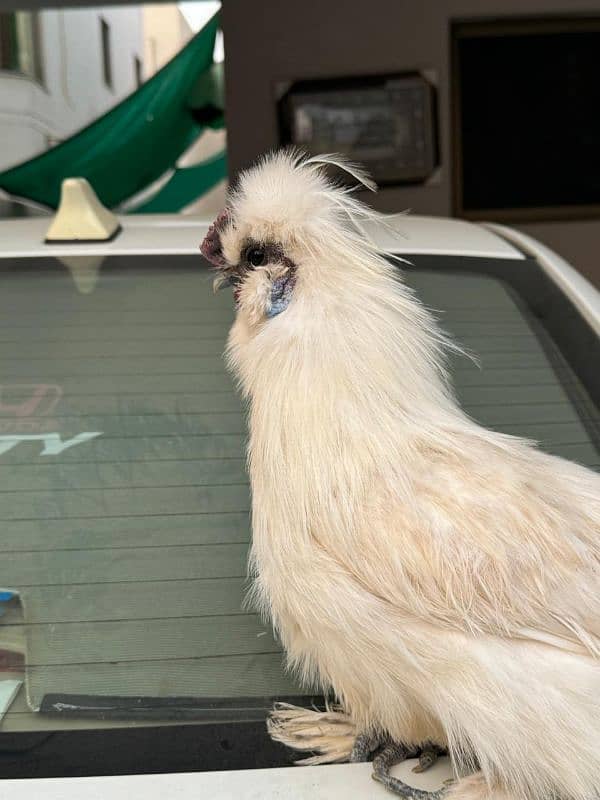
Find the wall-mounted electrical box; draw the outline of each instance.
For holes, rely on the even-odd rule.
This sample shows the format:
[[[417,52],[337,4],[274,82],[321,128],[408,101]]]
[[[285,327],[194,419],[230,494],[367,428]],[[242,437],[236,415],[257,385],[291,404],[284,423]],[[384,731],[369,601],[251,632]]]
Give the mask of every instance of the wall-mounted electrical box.
[[[329,152],[342,153],[364,165],[380,185],[388,185],[425,182],[435,169],[437,161],[435,90],[424,76],[416,74],[377,76],[296,82],[288,88],[279,103],[280,137],[281,144],[294,144],[313,154]]]

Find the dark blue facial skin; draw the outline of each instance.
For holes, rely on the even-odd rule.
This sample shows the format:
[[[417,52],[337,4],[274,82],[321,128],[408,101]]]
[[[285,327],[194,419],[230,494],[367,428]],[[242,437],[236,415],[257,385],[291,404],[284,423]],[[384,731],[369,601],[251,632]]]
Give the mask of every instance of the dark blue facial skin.
[[[294,286],[296,281],[295,276],[295,271],[290,270],[287,274],[275,280],[272,285],[271,292],[271,299],[270,306],[266,313],[269,318],[276,316],[286,310],[292,298]]]

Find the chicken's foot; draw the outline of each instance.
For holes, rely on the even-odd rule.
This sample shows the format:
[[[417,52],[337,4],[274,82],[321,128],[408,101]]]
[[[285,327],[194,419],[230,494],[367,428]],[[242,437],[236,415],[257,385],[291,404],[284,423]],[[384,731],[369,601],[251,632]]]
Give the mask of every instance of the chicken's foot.
[[[396,795],[407,800],[442,800],[448,791],[446,787],[430,792],[413,787],[390,774],[391,767],[409,758],[419,757],[419,763],[412,771],[423,772],[430,768],[436,761],[442,750],[433,744],[422,749],[409,747],[405,745],[387,741],[373,758],[373,779],[379,782]],[[369,734],[362,734],[357,737],[350,759],[351,762],[366,761],[373,750],[380,744]]]

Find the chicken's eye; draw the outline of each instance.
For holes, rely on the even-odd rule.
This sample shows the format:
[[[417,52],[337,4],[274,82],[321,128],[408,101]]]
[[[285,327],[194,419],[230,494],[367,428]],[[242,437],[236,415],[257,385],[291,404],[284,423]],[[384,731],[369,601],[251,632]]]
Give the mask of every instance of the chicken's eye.
[[[261,247],[253,246],[247,249],[246,255],[246,259],[248,263],[255,267],[258,267],[264,265],[266,261],[266,251]]]

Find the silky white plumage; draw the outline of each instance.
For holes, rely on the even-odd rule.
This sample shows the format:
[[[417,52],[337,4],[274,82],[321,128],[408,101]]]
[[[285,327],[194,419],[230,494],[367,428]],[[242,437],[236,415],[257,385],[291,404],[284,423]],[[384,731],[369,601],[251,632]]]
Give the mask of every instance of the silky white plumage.
[[[532,443],[481,428],[457,406],[444,368],[444,352],[451,345],[427,311],[361,231],[361,220],[376,214],[329,180],[319,160],[288,152],[269,157],[242,175],[219,233],[226,270],[236,270],[246,241],[275,242],[285,257],[241,274],[236,318],[228,343],[228,361],[250,403],[248,456],[252,490],[254,599],[272,620],[294,670],[305,681],[334,691],[344,711],[309,712],[283,706],[273,714],[272,732],[284,742],[320,751],[317,761],[345,759],[357,732],[373,731],[413,745],[431,740],[447,746],[456,763],[480,771],[456,784],[451,795],[459,800],[590,799],[600,792],[600,746],[596,738],[600,719],[600,477],[583,467],[540,452]],[[272,280],[294,267],[297,277],[290,306],[272,319],[266,317]]]

